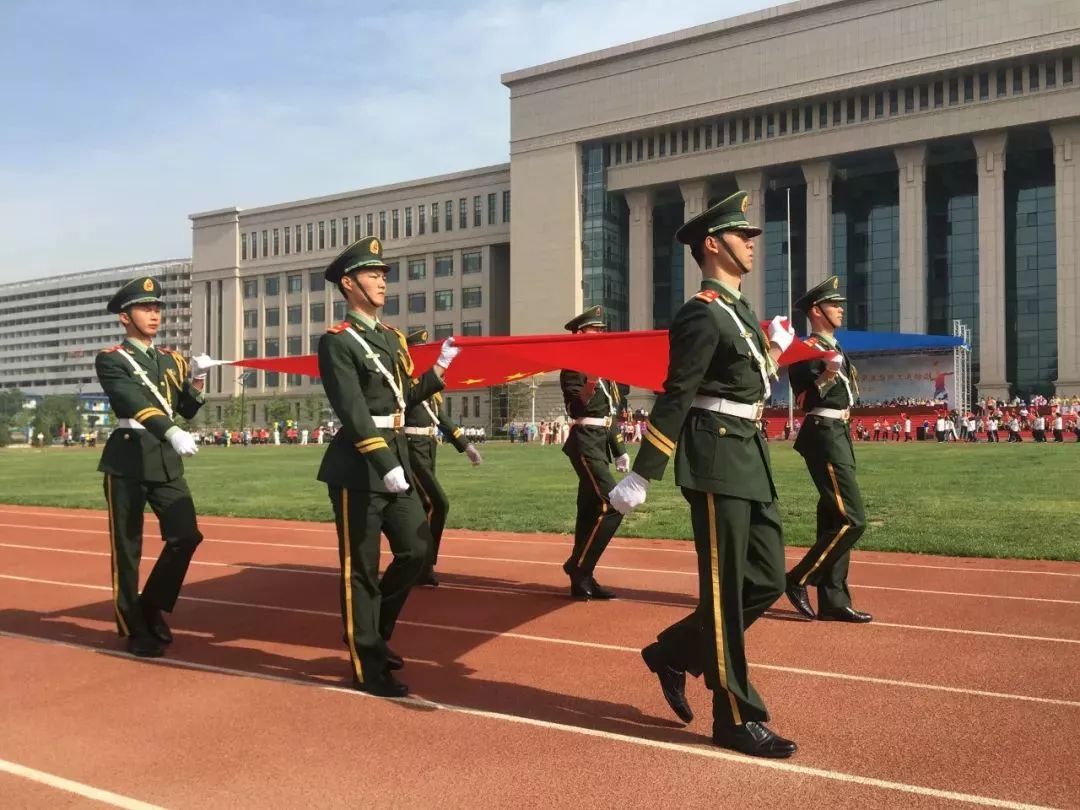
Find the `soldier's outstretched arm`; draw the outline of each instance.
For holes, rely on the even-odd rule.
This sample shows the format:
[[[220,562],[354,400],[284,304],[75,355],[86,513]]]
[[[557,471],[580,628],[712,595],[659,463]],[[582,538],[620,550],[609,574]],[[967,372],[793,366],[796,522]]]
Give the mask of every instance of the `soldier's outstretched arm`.
[[[99,352],[95,361],[97,376],[116,416],[122,419],[134,419],[161,441],[167,440],[170,429],[180,430],[146,386],[135,376],[130,366],[118,354],[122,349]]]
[[[464,434],[464,430],[448,418],[445,411],[444,402],[440,401],[437,408],[438,423],[440,431],[455,448],[459,453],[463,453],[470,443]]]

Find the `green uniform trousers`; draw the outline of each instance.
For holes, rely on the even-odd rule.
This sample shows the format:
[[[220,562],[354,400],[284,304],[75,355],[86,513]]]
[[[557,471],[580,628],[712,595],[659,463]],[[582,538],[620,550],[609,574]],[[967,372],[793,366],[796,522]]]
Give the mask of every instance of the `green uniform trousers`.
[[[664,658],[670,666],[697,676],[704,674],[707,687],[714,692],[713,709],[714,727],[718,728],[769,719],[764,701],[749,682],[743,632],[770,607],[785,590],[782,524],[776,501],[764,503],[683,488],[683,494],[690,505],[699,575],[699,605],[693,613],[660,633],[658,638]]]
[[[149,633],[143,613],[142,605],[172,612],[195,549],[203,539],[198,527],[192,496],[185,480],[181,478],[166,482],[145,482],[138,479],[104,474],[104,491],[108,507],[114,611],[120,636],[145,636]],[[139,568],[142,552],[144,509],[148,502],[158,519],[164,546],[139,596]]]
[[[343,622],[354,675],[359,683],[364,683],[367,672],[376,677],[384,672],[387,656],[386,646],[411,588],[419,577],[429,553],[431,534],[416,489],[400,494],[383,493],[329,486],[329,496],[332,504],[338,536],[341,571],[340,597]],[[382,532],[388,537],[393,559],[379,580],[379,567]]]
[[[448,497],[435,476],[437,443],[434,438],[420,437],[408,437],[409,458],[413,478],[431,533],[431,546],[425,569],[429,570],[434,568],[437,562],[438,552],[450,505]]]
[[[817,509],[817,540],[799,563],[794,566],[788,576],[790,580],[801,585],[818,587],[818,611],[848,607],[852,604],[847,584],[851,549],[865,531],[866,519],[862,497],[856,480],[855,467],[848,465],[838,465],[825,461],[806,459],[807,466],[819,494]]]
[[[569,458],[579,480],[577,499],[577,513],[573,549],[565,567],[576,577],[588,577],[592,575],[601,556],[620,525],[623,517],[610,503],[608,496],[615,484],[607,459],[594,457],[590,454],[570,454]]]

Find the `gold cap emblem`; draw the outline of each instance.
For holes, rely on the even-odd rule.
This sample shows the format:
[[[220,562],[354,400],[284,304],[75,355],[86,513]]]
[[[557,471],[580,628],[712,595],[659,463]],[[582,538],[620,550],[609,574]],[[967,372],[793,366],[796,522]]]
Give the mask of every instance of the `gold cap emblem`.
[[[381,247],[379,242],[377,239],[373,239],[370,246],[370,250],[372,254],[376,255],[380,254]]]
[[[837,290],[839,281],[838,277],[834,277],[833,279],[832,286],[834,290]]]
[[[154,288],[154,281],[150,278],[146,278],[143,283],[142,288],[147,292],[152,292]]]
[[[749,205],[749,196],[744,196],[741,205],[741,209],[744,214],[747,212]]]

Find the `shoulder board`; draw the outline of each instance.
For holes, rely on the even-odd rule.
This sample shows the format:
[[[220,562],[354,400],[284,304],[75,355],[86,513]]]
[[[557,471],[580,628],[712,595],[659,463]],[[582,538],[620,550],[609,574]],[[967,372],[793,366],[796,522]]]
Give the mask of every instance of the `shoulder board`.
[[[705,289],[694,295],[693,298],[708,303],[712,303],[719,296],[719,292],[709,289]]]
[[[327,329],[327,333],[336,334],[343,332],[349,325],[347,321],[342,322],[331,326]]]
[[[101,350],[101,353],[111,353],[119,351],[122,347],[122,344],[118,344],[109,348]]]
[[[174,350],[170,348],[164,347],[156,347],[159,353],[169,355],[175,354]]]
[[[806,338],[805,343],[809,346],[816,348],[819,347],[819,343],[816,337],[811,336],[811,337]]]

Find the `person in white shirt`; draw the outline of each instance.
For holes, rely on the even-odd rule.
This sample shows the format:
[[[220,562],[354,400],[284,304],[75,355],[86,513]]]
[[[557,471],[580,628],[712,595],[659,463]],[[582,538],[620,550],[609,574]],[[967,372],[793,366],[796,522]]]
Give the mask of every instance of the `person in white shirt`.
[[[946,420],[943,416],[939,415],[936,420],[935,426],[936,438],[939,443],[944,442],[946,437]]]
[[[904,415],[904,424],[903,428],[904,432],[904,441],[907,442],[912,441],[911,428],[911,422],[910,418]]]
[[[305,446],[309,444],[309,439],[310,433],[308,429],[304,428],[301,432],[301,444]]]
[[[1059,410],[1054,416],[1053,421],[1053,434],[1055,443],[1064,443],[1064,424],[1062,415]]]

